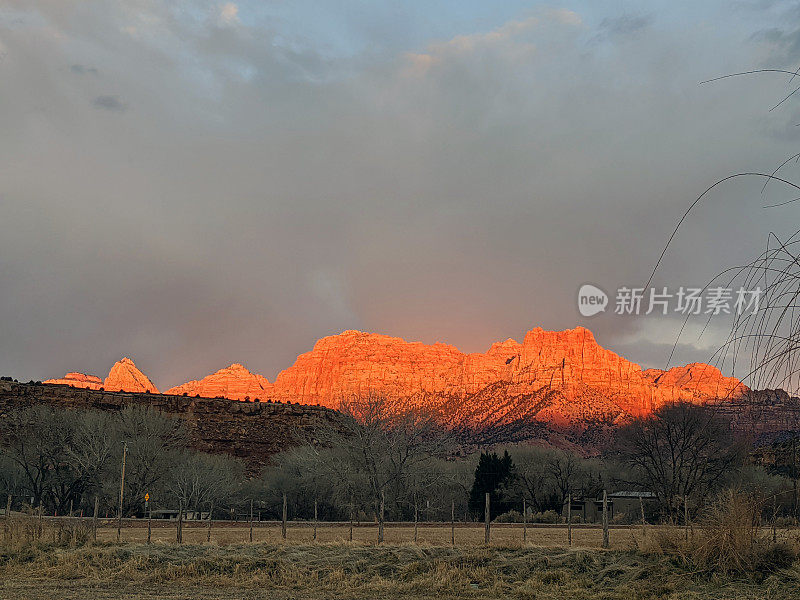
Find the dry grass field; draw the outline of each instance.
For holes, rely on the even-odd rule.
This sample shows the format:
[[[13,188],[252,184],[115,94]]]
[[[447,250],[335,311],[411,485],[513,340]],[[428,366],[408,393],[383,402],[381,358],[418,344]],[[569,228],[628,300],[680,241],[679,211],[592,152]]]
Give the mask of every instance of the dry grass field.
[[[114,598],[157,599],[309,598],[400,598],[417,599],[440,598],[509,598],[551,600],[569,598],[589,600],[670,599],[785,599],[798,597],[800,572],[794,568],[758,581],[715,578],[697,575],[662,556],[647,556],[633,552],[536,548],[414,546],[409,544],[380,546],[337,544],[297,545],[252,544],[242,545],[177,545],[158,543],[90,546],[74,549],[43,547],[3,553],[0,569],[0,596],[7,600],[64,598],[77,600]]]
[[[311,527],[292,523],[285,542],[280,539],[280,524],[260,523],[254,529],[255,543],[242,543],[250,535],[247,523],[214,523],[211,544],[205,543],[206,529],[188,521],[184,529],[184,545],[174,544],[174,521],[153,527],[153,544],[145,545],[146,523],[128,523],[122,532],[123,543],[108,541],[116,537],[116,527],[106,522],[98,531],[98,542],[81,544],[81,536],[89,532],[76,522],[77,544],[62,534],[72,529],[72,523],[45,523],[45,532],[37,541],[23,541],[23,528],[15,529],[16,541],[0,547],[0,598],[9,600],[61,598],[75,600],[122,598],[145,599],[240,599],[407,598],[412,600],[451,598],[549,600],[568,598],[587,600],[669,599],[787,599],[800,597],[800,564],[737,576],[705,573],[672,556],[644,551],[649,538],[657,538],[660,530],[650,527],[643,542],[640,527],[611,529],[612,549],[600,550],[601,528],[573,528],[573,547],[566,548],[566,528],[559,526],[528,527],[528,544],[523,545],[521,525],[494,525],[492,546],[483,546],[483,527],[474,525],[456,528],[456,547],[450,546],[450,524],[419,526],[419,544],[412,544],[413,527],[405,524],[389,524],[384,545],[375,544],[375,525],[354,527],[355,543],[347,543],[348,525],[320,525],[317,543],[311,543]],[[783,530],[778,536],[791,538],[797,533]]]

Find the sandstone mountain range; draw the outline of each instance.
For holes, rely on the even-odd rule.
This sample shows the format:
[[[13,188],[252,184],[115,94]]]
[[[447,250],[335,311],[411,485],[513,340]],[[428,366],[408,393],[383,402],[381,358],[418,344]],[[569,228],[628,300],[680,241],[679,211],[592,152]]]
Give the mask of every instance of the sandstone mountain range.
[[[486,353],[464,353],[444,342],[430,345],[379,334],[350,331],[320,339],[310,352],[300,355],[292,366],[281,372],[273,383],[236,363],[201,379],[170,388],[164,394],[248,401],[268,401],[338,408],[343,401],[356,396],[375,395],[387,398],[397,409],[422,408],[433,411],[442,423],[453,428],[479,429],[505,427],[518,423],[540,423],[563,428],[592,424],[611,425],[627,417],[646,415],[674,399],[701,402],[736,399],[748,390],[736,378],[724,377],[717,368],[700,362],[664,371],[644,368],[600,346],[590,331],[580,327],[558,332],[535,329],[528,332],[521,343],[511,339],[493,344]],[[154,384],[127,357],[116,363],[103,382],[96,376],[75,372],[43,382],[96,390],[159,393]]]

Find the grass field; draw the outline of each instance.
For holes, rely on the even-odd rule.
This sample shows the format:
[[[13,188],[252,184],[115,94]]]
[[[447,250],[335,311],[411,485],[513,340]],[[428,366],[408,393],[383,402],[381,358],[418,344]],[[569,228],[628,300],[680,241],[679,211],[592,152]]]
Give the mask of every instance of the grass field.
[[[159,543],[150,545],[134,544],[89,546],[73,550],[43,546],[0,553],[0,596],[6,600],[63,598],[73,600],[116,598],[148,599],[321,598],[419,598],[508,598],[550,600],[569,598],[590,600],[668,599],[796,599],[800,591],[800,571],[796,566],[756,581],[749,579],[724,579],[699,575],[662,556],[648,556],[634,552],[525,547],[458,547],[414,545],[315,544],[178,545]]]
[[[528,544],[522,545],[522,525],[493,525],[493,545],[484,547],[482,525],[456,527],[456,547],[450,546],[450,525],[420,525],[418,544],[413,544],[413,526],[391,523],[386,528],[386,543],[375,545],[376,526],[355,526],[355,543],[345,542],[350,528],[345,524],[319,526],[317,543],[311,543],[311,526],[291,524],[286,541],[281,541],[279,523],[260,523],[254,527],[255,544],[241,543],[250,535],[247,523],[214,523],[211,544],[205,543],[206,530],[197,523],[186,522],[183,545],[174,544],[175,524],[162,522],[153,527],[153,544],[145,545],[146,522],[129,523],[122,529],[122,544],[107,541],[116,537],[115,524],[108,522],[98,529],[98,543],[75,547],[51,542],[70,522],[48,523],[39,541],[0,546],[0,598],[9,600],[40,599],[100,600],[109,598],[156,599],[242,599],[407,598],[412,600],[451,598],[549,600],[566,598],[589,599],[786,599],[800,597],[800,562],[786,568],[735,577],[704,573],[673,557],[643,553],[635,549],[642,533],[639,527],[611,528],[611,550],[599,549],[603,531],[598,527],[573,527],[573,547],[567,549],[565,526],[541,526],[528,528]],[[793,537],[797,532],[784,530],[778,536]],[[649,528],[646,537],[657,535],[657,529]]]

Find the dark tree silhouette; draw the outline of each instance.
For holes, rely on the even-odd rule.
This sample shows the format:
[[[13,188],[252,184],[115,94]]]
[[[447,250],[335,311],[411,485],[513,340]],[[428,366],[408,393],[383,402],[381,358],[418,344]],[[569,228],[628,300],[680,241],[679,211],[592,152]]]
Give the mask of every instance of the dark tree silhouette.
[[[636,420],[619,430],[616,441],[616,448],[620,461],[630,468],[636,483],[644,489],[655,493],[665,515],[674,518],[683,514],[685,499],[693,511],[722,484],[725,477],[740,466],[743,455],[741,446],[735,442],[729,423],[712,408],[684,402],[667,404],[650,416]]]
[[[506,450],[501,458],[495,453],[481,453],[475,475],[473,486],[470,493],[469,509],[473,516],[479,517],[483,515],[485,503],[485,495],[488,491],[491,500],[490,509],[492,519],[508,510],[507,502],[503,498],[502,489],[512,482],[514,467],[513,460]]]

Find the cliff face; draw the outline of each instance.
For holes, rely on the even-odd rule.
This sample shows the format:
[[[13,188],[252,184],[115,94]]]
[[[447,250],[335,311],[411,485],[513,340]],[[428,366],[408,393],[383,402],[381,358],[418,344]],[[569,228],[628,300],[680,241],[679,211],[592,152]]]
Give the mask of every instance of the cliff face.
[[[272,398],[337,408],[348,397],[372,394],[387,397],[401,406],[425,406],[442,414],[444,422],[461,426],[497,425],[530,418],[555,424],[565,424],[588,420],[612,421],[626,415],[645,416],[668,401],[683,400],[699,402],[740,395],[745,389],[738,380],[724,377],[714,366],[696,364],[667,371],[647,370],[600,346],[590,331],[579,328],[558,332],[535,329],[527,333],[522,344],[512,340],[494,344],[485,354],[465,354],[446,344],[425,345],[387,336],[351,331],[319,340],[312,351],[299,357],[293,366],[279,374],[272,389]]]
[[[267,399],[270,395],[271,385],[265,377],[252,373],[241,364],[235,363],[198,381],[192,381],[169,389],[164,393],[178,395],[186,394],[192,396],[197,395],[210,398],[221,397],[236,400],[246,400]]]
[[[697,363],[664,371],[653,369],[646,370],[598,344],[590,331],[580,327],[557,332],[537,328],[528,332],[521,343],[511,339],[493,344],[486,353],[466,354],[444,343],[429,345],[380,334],[349,331],[320,339],[310,352],[300,355],[292,366],[280,373],[273,384],[237,363],[199,380],[171,388],[169,394],[249,400],[271,400],[337,408],[347,399],[372,395],[384,397],[398,410],[417,407],[435,412],[444,426],[465,429],[502,428],[517,423],[544,423],[566,427],[596,423],[611,425],[627,417],[647,415],[669,401],[708,402],[717,399],[734,399],[748,390],[737,379],[724,377],[716,367]],[[155,386],[128,358],[115,364],[104,384],[105,389],[157,393]],[[78,387],[92,387],[96,381],[69,377],[47,383],[64,383]]]

